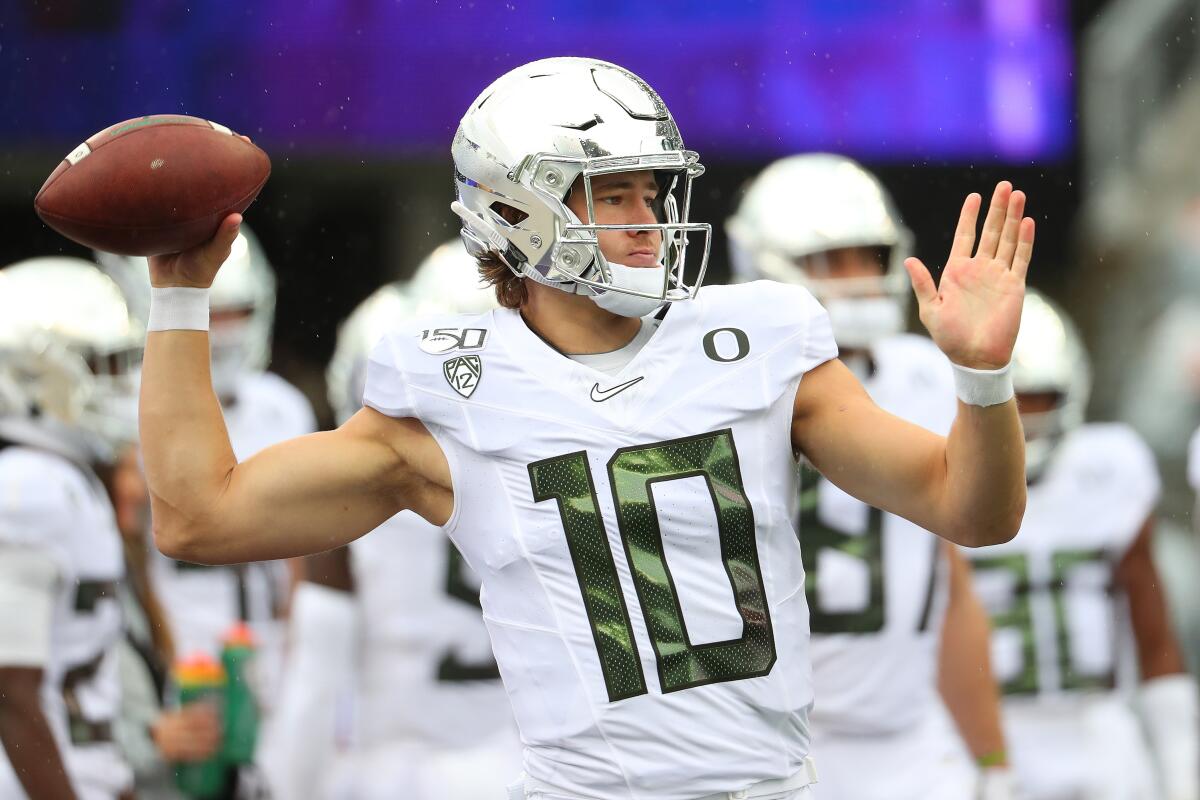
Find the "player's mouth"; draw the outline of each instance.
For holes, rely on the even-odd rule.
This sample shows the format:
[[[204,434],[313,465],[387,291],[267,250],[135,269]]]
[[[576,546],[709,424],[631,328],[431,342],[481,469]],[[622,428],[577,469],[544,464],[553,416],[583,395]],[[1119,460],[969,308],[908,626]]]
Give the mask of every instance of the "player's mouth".
[[[636,249],[627,254],[621,262],[623,265],[631,267],[655,267],[659,265],[657,249],[644,248],[642,249]]]

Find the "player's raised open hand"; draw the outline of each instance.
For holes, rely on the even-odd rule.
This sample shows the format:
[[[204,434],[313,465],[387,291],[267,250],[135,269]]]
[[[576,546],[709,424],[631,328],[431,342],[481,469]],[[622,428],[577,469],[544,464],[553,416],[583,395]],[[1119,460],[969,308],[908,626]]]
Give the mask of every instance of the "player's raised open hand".
[[[182,252],[148,257],[151,284],[156,287],[187,287],[208,288],[212,283],[219,269],[228,257],[239,231],[242,215],[234,213],[227,216],[221,223],[212,239],[198,246]]]
[[[905,263],[919,306],[920,319],[939,348],[956,364],[977,369],[995,369],[1005,366],[1010,360],[1020,323],[1026,274],[1031,259],[1035,229],[1034,219],[1023,216],[1025,195],[1003,180],[995,189],[978,244],[975,249],[975,232],[981,196],[972,192],[964,202],[949,256],[939,283],[935,284],[929,271],[919,259],[909,258]]]

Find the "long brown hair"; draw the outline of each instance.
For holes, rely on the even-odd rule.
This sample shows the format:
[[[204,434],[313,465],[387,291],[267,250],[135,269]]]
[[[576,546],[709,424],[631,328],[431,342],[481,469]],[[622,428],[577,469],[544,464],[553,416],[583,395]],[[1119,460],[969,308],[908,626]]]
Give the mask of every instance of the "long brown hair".
[[[524,278],[515,274],[496,254],[489,252],[477,258],[479,274],[484,283],[494,287],[498,303],[504,308],[513,309],[518,309],[527,298],[527,291]]]

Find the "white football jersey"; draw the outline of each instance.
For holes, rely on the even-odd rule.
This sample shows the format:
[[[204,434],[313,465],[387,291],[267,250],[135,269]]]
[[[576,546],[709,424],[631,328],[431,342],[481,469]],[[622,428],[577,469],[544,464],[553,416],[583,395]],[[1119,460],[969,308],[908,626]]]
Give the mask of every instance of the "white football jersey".
[[[480,610],[479,581],[442,531],[410,512],[402,512],[350,546],[351,563],[362,634],[356,694],[356,745],[365,749],[407,741],[447,748],[468,748],[515,728],[512,713],[502,685]],[[514,771],[520,771],[519,761],[513,761]]]
[[[59,587],[51,624],[50,655],[42,676],[42,709],[59,746],[68,774],[81,799],[114,798],[131,783],[132,775],[112,741],[111,726],[118,713],[120,694],[116,646],[122,634],[122,619],[115,587],[125,574],[121,540],[107,492],[92,471],[50,453],[20,446],[0,448],[0,540],[8,545],[35,548],[50,556],[58,567]],[[20,798],[25,796],[0,746],[0,798]],[[19,613],[10,608],[2,613]]]
[[[903,518],[868,507],[807,468],[803,471],[798,528],[805,562],[816,698],[812,717],[814,728],[823,733],[866,735],[896,732],[915,727],[929,716],[931,703],[936,702],[938,647],[948,594],[949,573],[941,539]],[[863,383],[873,400],[884,410],[944,436],[948,433],[958,409],[951,368],[944,354],[926,337],[904,334],[886,338],[872,347],[873,372]]]
[[[675,303],[647,345],[615,376],[573,362],[538,337],[514,310],[414,323],[387,334],[371,355],[364,402],[384,414],[421,419],[447,455],[455,491],[455,509],[445,528],[482,581],[481,600],[494,651],[526,747],[525,768],[532,778],[590,797],[683,800],[796,773],[809,749],[807,715],[812,698],[803,566],[793,521],[797,483],[790,433],[795,392],[804,373],[836,355],[827,315],[805,289],[766,282],[705,288],[694,301]],[[455,331],[426,342],[421,330]]]
[[[279,605],[286,587],[286,570],[281,562],[259,562],[241,565],[209,567],[160,558],[157,565],[157,586],[173,626],[177,650],[183,657],[199,651],[215,657],[220,651],[222,638],[237,621],[244,619],[251,622],[263,645],[281,636],[274,621],[274,609]],[[238,380],[235,402],[223,411],[234,454],[241,461],[275,443],[313,432],[317,426],[311,407],[300,391],[275,374],[247,372]]]
[[[1086,791],[1101,754],[1115,755],[1132,773],[1142,762],[1137,724],[1123,703],[1109,703],[1116,681],[1119,637],[1123,640],[1124,599],[1115,591],[1114,569],[1129,549],[1156,505],[1161,484],[1152,452],[1131,428],[1121,424],[1088,424],[1066,435],[1041,478],[1029,487],[1027,506],[1020,533],[1009,543],[967,551],[973,563],[975,588],[992,619],[992,666],[1004,693],[1006,731],[1019,781],[1035,797]]]

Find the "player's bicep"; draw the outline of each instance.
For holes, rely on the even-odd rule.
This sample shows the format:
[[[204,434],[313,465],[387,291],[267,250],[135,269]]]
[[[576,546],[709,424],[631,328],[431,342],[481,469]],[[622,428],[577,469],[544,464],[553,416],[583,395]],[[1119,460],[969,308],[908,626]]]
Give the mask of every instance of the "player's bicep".
[[[213,563],[230,563],[298,556],[342,546],[374,528],[401,510],[412,509],[437,525],[447,520],[452,501],[449,491],[449,470],[439,447],[419,421],[391,418],[366,408],[338,429],[295,438],[265,449],[233,469],[211,515],[222,535],[207,538],[199,551],[174,557]]]
[[[828,361],[805,374],[797,390],[791,431],[793,448],[807,458],[830,482],[871,506],[902,516],[925,528],[934,530],[939,491],[944,484],[946,439],[899,418],[878,407],[846,366],[836,359]]]

